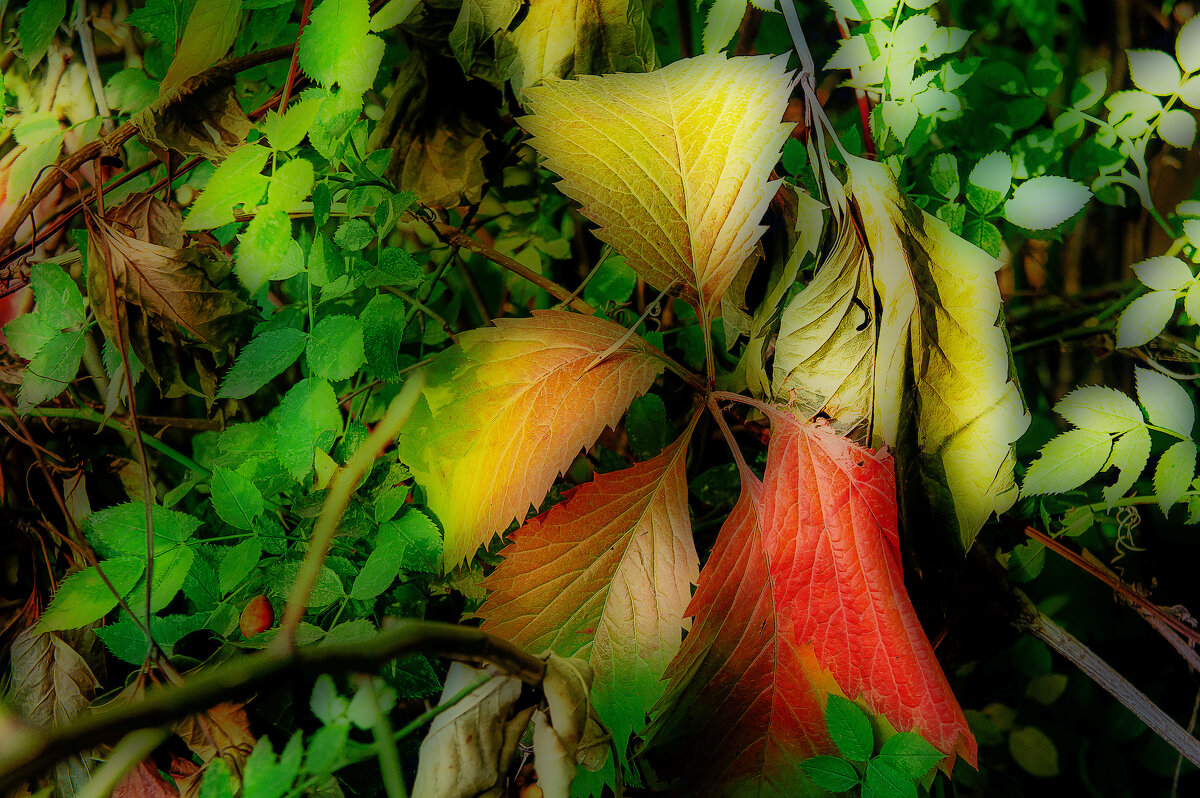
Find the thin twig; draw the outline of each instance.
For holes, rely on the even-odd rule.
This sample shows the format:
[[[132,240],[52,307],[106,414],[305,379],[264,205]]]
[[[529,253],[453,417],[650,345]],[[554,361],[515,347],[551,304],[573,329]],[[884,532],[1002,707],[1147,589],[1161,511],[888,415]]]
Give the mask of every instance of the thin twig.
[[[309,21],[312,8],[312,0],[305,0],[296,40],[292,53],[288,73],[282,89],[278,106],[278,113],[282,115],[285,111],[296,76],[298,65],[298,59],[301,37]]]
[[[277,635],[271,644],[271,650],[280,655],[294,649],[296,631],[306,611],[309,596],[318,579],[330,543],[360,478],[370,469],[381,452],[398,434],[415,406],[424,384],[423,372],[418,371],[406,381],[405,385],[392,401],[383,418],[345,466],[337,471],[330,485],[329,493],[312,533],[306,553],[289,593],[283,618]]]

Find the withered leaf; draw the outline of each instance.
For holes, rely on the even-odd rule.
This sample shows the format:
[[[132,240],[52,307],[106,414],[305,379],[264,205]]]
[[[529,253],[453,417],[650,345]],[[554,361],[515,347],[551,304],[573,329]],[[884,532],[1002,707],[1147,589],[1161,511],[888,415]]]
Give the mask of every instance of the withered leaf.
[[[88,296],[104,334],[116,343],[118,323],[134,354],[160,386],[164,379],[163,369],[151,350],[151,326],[156,327],[173,340],[181,327],[194,341],[215,351],[226,345],[235,332],[238,320],[249,308],[231,291],[219,289],[205,267],[201,252],[184,249],[180,214],[168,204],[148,194],[136,194],[104,216],[88,213]],[[113,318],[113,305],[109,295],[109,271],[115,289],[118,318]]]
[[[185,81],[133,116],[132,120],[138,129],[140,139],[160,156],[167,150],[173,150],[185,156],[198,155],[212,161],[222,160],[245,140],[253,125],[237,100],[232,75],[219,70],[199,74]]]

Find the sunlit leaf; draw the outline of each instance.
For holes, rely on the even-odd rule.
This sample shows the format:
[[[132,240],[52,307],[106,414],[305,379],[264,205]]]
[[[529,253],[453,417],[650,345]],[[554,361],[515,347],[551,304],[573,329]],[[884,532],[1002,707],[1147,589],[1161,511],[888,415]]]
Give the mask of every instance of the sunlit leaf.
[[[791,127],[780,123],[791,85],[782,59],[763,56],[727,59],[722,53],[681,60],[652,73],[581,77],[574,81],[550,81],[525,93],[530,114],[521,123],[533,136],[530,143],[546,158],[546,165],[563,177],[559,188],[582,204],[582,213],[599,225],[596,235],[622,252],[630,266],[659,290],[674,284],[683,297],[712,313],[764,230],[759,223],[777,185],[767,180]]]
[[[1054,410],[1075,427],[1099,432],[1114,433],[1122,432],[1144,425],[1143,416],[1136,403],[1120,391],[1103,386],[1084,386],[1074,390],[1056,404]]]
[[[1134,300],[1122,313],[1118,323],[1117,348],[1129,348],[1143,345],[1159,335],[1164,329],[1174,313],[1176,305],[1176,292],[1172,290],[1150,291]]]
[[[1119,436],[1113,444],[1112,451],[1102,470],[1115,466],[1119,471],[1116,481],[1102,490],[1106,504],[1111,507],[1126,494],[1145,469],[1151,450],[1151,440],[1149,432],[1145,426],[1139,426]]]
[[[1098,472],[1108,460],[1112,446],[1111,436],[1106,433],[1083,429],[1074,429],[1056,436],[1041,449],[1039,457],[1030,467],[1026,473],[1022,491],[1023,495],[1049,494],[1060,493],[1079,487]]]
[[[1175,49],[1178,62],[1184,72],[1193,72],[1200,68],[1200,24],[1196,21],[1197,17],[1193,16],[1181,28],[1177,36]]]
[[[542,311],[527,319],[498,319],[495,327],[466,332],[428,367],[428,385],[397,443],[401,458],[427,492],[429,506],[445,529],[445,567],[448,571],[542,500],[552,483],[583,448],[590,446],[606,425],[614,426],[633,398],[645,392],[663,365],[637,336],[623,342],[625,330],[610,321],[557,311]]]
[[[181,84],[189,78],[216,64],[234,42],[241,24],[241,0],[205,0],[194,5],[185,25],[175,56],[162,83],[162,93]]]
[[[1154,475],[1154,487],[1158,497],[1158,503],[1164,514],[1181,499],[1187,491],[1195,475],[1196,468],[1197,446],[1192,440],[1183,440],[1174,444],[1160,456]]]
[[[1155,95],[1165,96],[1174,93],[1180,85],[1181,75],[1179,66],[1170,55],[1158,50],[1135,50],[1127,50],[1131,79],[1138,88]]]
[[[1054,176],[1041,176],[1025,181],[1016,188],[1004,207],[1004,217],[1012,223],[1030,230],[1041,230],[1055,228],[1079,212],[1093,194],[1087,187],[1064,177]]]
[[[1168,430],[1186,438],[1191,436],[1195,420],[1195,409],[1188,391],[1177,381],[1155,371],[1137,366],[1136,377],[1138,399],[1146,411],[1151,424]]]
[[[1179,290],[1193,279],[1192,270],[1180,259],[1173,256],[1162,255],[1145,259],[1132,265],[1132,270],[1140,281],[1148,287],[1155,290]]]

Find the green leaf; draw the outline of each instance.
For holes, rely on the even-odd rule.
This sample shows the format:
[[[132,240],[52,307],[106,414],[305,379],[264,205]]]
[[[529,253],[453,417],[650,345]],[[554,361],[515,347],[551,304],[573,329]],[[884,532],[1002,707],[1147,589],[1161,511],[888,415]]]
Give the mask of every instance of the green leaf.
[[[931,167],[930,178],[933,188],[940,195],[950,200],[956,199],[960,192],[960,182],[957,159],[953,154],[943,152],[936,156]]]
[[[313,330],[309,338],[306,351],[308,365],[314,375],[332,382],[349,378],[365,363],[363,322],[357,318],[345,314],[323,318]]]
[[[233,208],[241,203],[251,208],[259,203],[268,185],[268,178],[261,173],[272,152],[266,147],[248,144],[240,147],[228,156],[212,175],[204,191],[193,204],[184,224],[184,230],[195,230],[216,228],[234,221]]]
[[[1041,176],[1026,181],[1017,187],[1005,206],[1004,216],[1009,222],[1030,230],[1042,230],[1054,228],[1066,221],[1080,211],[1093,194],[1087,187],[1067,178],[1058,176]]]
[[[858,785],[860,781],[857,771],[849,762],[833,756],[820,755],[810,758],[801,763],[800,767],[818,787],[833,792],[842,792],[847,791]]]
[[[394,247],[385,247],[380,250],[377,268],[367,277],[367,284],[370,288],[385,285],[393,285],[405,291],[413,291],[422,285],[425,279],[424,270],[407,251]]]
[[[371,17],[370,31],[377,32],[386,30],[405,21],[417,7],[419,0],[391,0]]]
[[[405,327],[405,303],[393,295],[380,294],[370,300],[361,315],[366,370],[374,377],[387,381],[394,381],[400,377],[399,354]]]
[[[262,206],[250,221],[245,232],[240,235],[235,260],[235,267],[238,278],[250,293],[254,294],[269,280],[276,279],[283,253],[292,247],[292,225],[289,217],[283,210]]]
[[[874,738],[870,720],[864,711],[854,703],[840,696],[829,694],[826,709],[825,720],[831,739],[845,757],[854,761],[867,761],[873,752]]]
[[[1110,434],[1090,430],[1076,429],[1061,434],[1052,439],[1042,448],[1038,460],[1031,465],[1026,474],[1021,495],[1053,494],[1065,492],[1081,485],[1097,473],[1107,461],[1112,447]]]
[[[863,781],[863,794],[872,796],[872,798],[917,798],[917,791],[913,779],[907,777],[895,769],[887,760],[877,756],[869,762]]]
[[[84,528],[89,540],[101,556],[132,555],[146,559],[146,536],[145,504],[141,501],[132,501],[94,512],[84,521]],[[189,514],[154,505],[152,509],[156,551],[163,548],[174,547],[188,543],[200,525],[200,521]]]
[[[1176,443],[1166,450],[1160,457],[1154,473],[1154,486],[1160,507],[1165,515],[1186,493],[1195,475],[1196,469],[1197,446],[1192,440],[1184,440]]]
[[[1071,99],[1072,106],[1080,111],[1088,111],[1098,103],[1104,95],[1107,89],[1107,71],[1104,67],[1093,71],[1081,77],[1072,90]]]
[[[978,218],[970,221],[963,231],[963,237],[969,242],[980,248],[993,257],[999,257],[1003,240],[995,225],[986,219]]]
[[[281,328],[264,332],[251,340],[241,352],[226,376],[216,397],[239,399],[252,395],[291,365],[306,347],[309,336],[302,331],[292,328]]]
[[[322,726],[310,738],[303,767],[306,773],[319,777],[325,777],[335,769],[341,760],[348,736],[350,725],[346,720],[332,724]]]
[[[1172,256],[1163,255],[1146,259],[1134,264],[1131,268],[1139,280],[1148,287],[1154,290],[1177,290],[1182,288],[1194,279],[1190,268],[1180,259]]]
[[[276,431],[276,456],[296,479],[304,478],[312,469],[316,448],[327,452],[342,429],[342,418],[334,391],[327,381],[310,378],[296,383],[284,397],[279,406]]]
[[[1110,456],[1102,470],[1115,466],[1120,471],[1119,476],[1113,484],[1105,487],[1103,491],[1104,500],[1110,509],[1127,492],[1145,469],[1151,450],[1151,440],[1149,432],[1145,426],[1139,426],[1120,436],[1115,442]]]
[[[1031,775],[1046,778],[1051,778],[1059,774],[1059,768],[1057,750],[1054,742],[1040,730],[1034,727],[1027,727],[1014,730],[1009,735],[1009,750],[1018,766]]]
[[[431,573],[437,572],[442,559],[443,543],[441,532],[429,517],[422,512],[414,509],[410,509],[396,521],[385,522],[380,530],[392,524],[403,545],[401,566],[404,570]]]
[[[370,600],[387,590],[399,575],[401,568],[400,557],[405,547],[395,527],[386,524],[380,528],[375,549],[371,553],[355,578],[349,594],[351,598],[362,600]]]
[[[243,774],[243,795],[258,798],[282,798],[288,791],[298,772],[299,754],[302,750],[302,732],[296,732],[277,763],[269,737],[264,734],[258,740],[253,750],[247,758]]]
[[[1198,18],[1194,16],[1182,26],[1177,37],[1175,48],[1177,60],[1184,72],[1193,72],[1200,68],[1200,23],[1196,23]]]
[[[324,234],[318,233],[314,239],[308,254],[307,264],[310,279],[314,285],[323,287],[335,281],[345,273],[345,256]],[[317,189],[324,184],[318,184]]]
[[[39,313],[35,311],[17,317],[3,328],[11,350],[23,359],[31,360],[46,343],[59,335],[59,330],[51,324]]]
[[[273,149],[286,151],[298,146],[307,135],[316,120],[325,98],[321,96],[306,96],[291,105],[282,116],[275,111],[269,112],[260,123],[260,127]]]
[[[82,330],[59,333],[42,345],[26,367],[18,396],[18,409],[22,412],[59,395],[76,376],[84,353],[85,339]]]
[[[212,472],[211,481],[213,507],[219,517],[228,524],[238,529],[249,530],[253,528],[253,519],[262,513],[264,508],[263,497],[258,488],[243,475],[222,466],[215,466]]]
[[[214,65],[223,57],[235,40],[241,24],[241,0],[203,0],[195,3],[189,16],[173,60],[162,83],[162,92],[176,86]]]
[[[262,544],[259,536],[253,536],[223,551],[218,568],[219,574],[219,586],[222,596],[236,591],[251,573],[260,560],[262,553]]]
[[[147,648],[145,634],[127,614],[123,614],[117,622],[94,630],[107,649],[116,657],[134,666],[140,666],[144,661]],[[180,639],[186,635],[204,628],[206,618],[205,614],[185,615],[151,616],[151,627],[156,643],[169,654]]]
[[[153,575],[153,588],[151,592],[151,610],[156,612],[166,607],[180,591],[195,560],[195,549],[185,545],[156,546],[155,551]],[[145,589],[144,578],[134,589],[134,593],[144,595]]]
[[[60,583],[49,606],[45,609],[37,625],[38,633],[79,628],[100,619],[117,606],[118,598],[102,580],[95,565],[66,577]],[[133,588],[145,570],[145,562],[144,558],[130,557],[119,557],[104,561],[100,566],[118,595],[124,597]]]
[[[674,428],[668,423],[665,406],[661,398],[654,394],[646,394],[634,400],[627,412],[626,421],[626,431],[630,446],[638,460],[648,460],[659,454],[670,441],[670,433]]]
[[[279,211],[289,211],[309,197],[314,184],[314,168],[311,162],[303,158],[294,158],[278,168],[270,179],[267,207]]]
[[[142,69],[127,68],[118,72],[108,79],[105,85],[105,96],[110,107],[134,114],[148,106],[158,98],[159,84],[147,76]],[[127,21],[133,17],[132,13]]]
[[[66,0],[30,0],[25,6],[18,23],[17,30],[27,67],[31,71],[36,67],[44,55],[66,13]]]
[[[37,306],[37,311],[44,321],[57,329],[72,327],[84,324],[86,319],[86,305],[80,289],[71,276],[58,266],[52,263],[39,263],[32,266],[30,280]]]
[[[1171,431],[1184,438],[1190,438],[1195,420],[1195,409],[1188,391],[1175,380],[1157,372],[1137,366],[1136,371],[1136,382],[1139,401],[1146,410],[1151,424]]]
[[[609,304],[623,305],[629,301],[637,284],[637,276],[633,269],[628,266],[622,256],[614,254],[603,261],[597,268],[597,272],[586,284],[583,295],[585,299],[597,307],[603,308]]]
[[[706,21],[703,40],[703,48],[705,53],[715,52],[726,46],[735,34],[742,19],[746,12],[746,0],[714,0],[709,9]]]
[[[1044,567],[1046,558],[1045,546],[1037,541],[1029,541],[1014,548],[1008,558],[1007,567],[1011,581],[1015,583],[1022,583],[1027,582],[1037,577]]]
[[[170,47],[172,53],[176,43],[178,22],[176,0],[147,0],[144,7],[132,10],[125,21]],[[155,83],[155,97],[158,93],[158,87]]]
[[[903,775],[911,779],[918,779],[922,777],[940,761],[944,758],[943,754],[918,734],[913,732],[900,732],[886,740],[881,749],[878,757]]]
[[[344,250],[353,251],[360,251],[366,248],[375,237],[375,232],[367,221],[360,219],[350,219],[340,224],[334,235],[334,242]]]
[[[1167,111],[1159,118],[1157,131],[1160,138],[1170,145],[1190,150],[1195,140],[1197,131],[1197,123],[1191,112],[1180,109],[1172,109]]]
[[[224,759],[218,756],[209,761],[202,772],[200,788],[198,794],[198,798],[233,798],[233,793],[229,768]],[[199,6],[208,0],[199,0]]]
[[[1132,301],[1122,314],[1118,323],[1117,348],[1130,348],[1143,345],[1154,338],[1163,331],[1175,311],[1176,301],[1176,291],[1152,291]]]
[[[1083,386],[1072,391],[1055,405],[1055,411],[1071,424],[1081,429],[1110,433],[1119,433],[1144,425],[1142,413],[1135,402],[1120,391],[1102,386]]]
[[[1007,153],[996,151],[986,156],[976,164],[969,175],[966,196],[969,203],[983,215],[999,206],[1009,191],[1012,179],[1012,165]]]
[[[1153,95],[1166,96],[1171,95],[1179,88],[1182,76],[1179,66],[1171,56],[1159,50],[1148,50],[1132,49],[1127,51],[1131,79],[1138,88]]]
[[[310,20],[301,37],[299,53],[299,65],[309,76],[327,88],[336,83],[349,92],[360,94],[369,87],[382,56],[382,40],[370,33],[370,17],[368,0],[323,0],[311,13]]]

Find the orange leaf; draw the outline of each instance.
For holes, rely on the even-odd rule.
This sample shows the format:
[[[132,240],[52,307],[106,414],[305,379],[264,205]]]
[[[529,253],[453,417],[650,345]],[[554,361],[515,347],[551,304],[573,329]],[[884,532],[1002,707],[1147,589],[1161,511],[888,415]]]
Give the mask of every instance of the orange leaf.
[[[541,502],[556,477],[568,467],[576,455],[594,442],[606,425],[615,425],[633,399],[647,390],[663,366],[654,349],[635,335],[626,341],[626,330],[610,321],[559,311],[536,311],[531,319],[497,319],[496,327],[469,331],[428,366],[428,385],[398,440],[399,456],[427,492],[428,502],[445,531],[444,568],[450,570],[515,520],[522,520],[530,507]]]
[[[763,524],[772,571],[782,602],[779,609],[794,620],[796,641],[812,644],[820,666],[829,671],[847,696],[858,699],[900,731],[916,731],[951,759],[956,752],[974,766],[977,746],[905,591],[898,541],[895,480],[891,455],[878,455],[833,432],[828,426],[799,423],[791,414],[771,412],[773,430],[764,479]]]
[[[791,620],[780,613],[780,582],[770,571],[766,537],[760,524],[762,485],[754,475],[743,470],[741,497],[721,530],[688,610],[695,624],[666,674],[670,681],[663,699],[655,708],[655,720],[644,734],[660,776],[684,779],[684,787],[703,787],[705,794],[717,796],[756,794],[755,786],[773,784],[782,795],[818,794],[797,766],[812,755],[834,752],[823,722],[824,694],[833,684],[824,683],[810,646],[799,646],[790,632]]]
[[[477,613],[484,621],[482,628],[536,653],[549,649],[564,657],[584,657],[593,668],[592,699],[623,753],[630,734],[644,724],[646,713],[662,693],[662,673],[679,648],[684,627],[683,616],[699,572],[690,523],[684,461],[694,421],[687,431],[655,458],[622,471],[598,475],[594,481],[569,491],[566,500],[515,531],[498,567],[483,583],[492,593]]]

